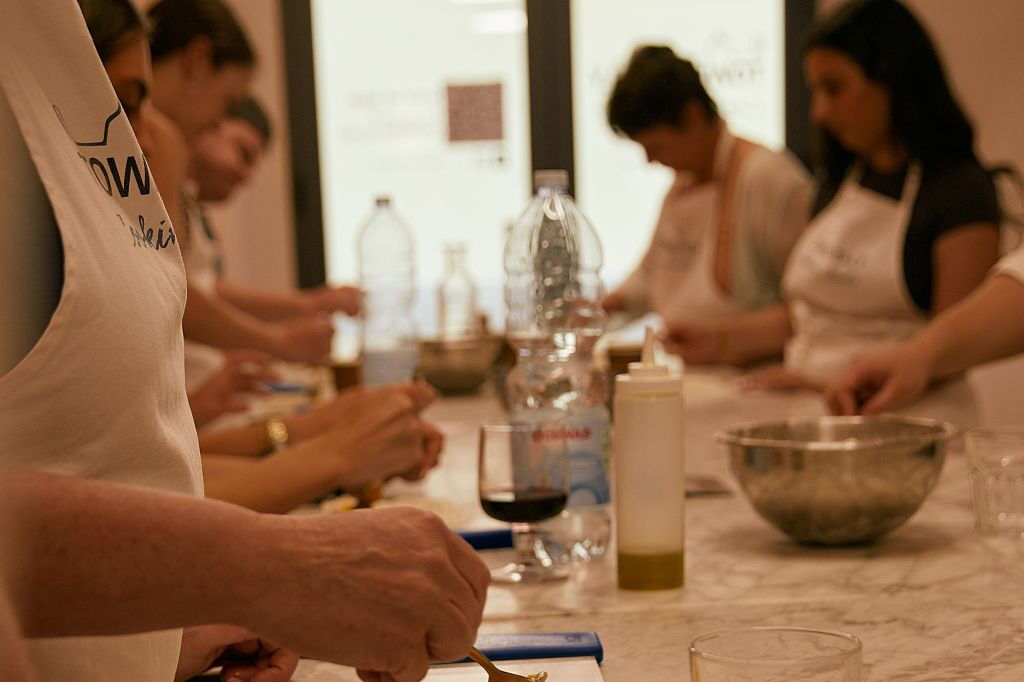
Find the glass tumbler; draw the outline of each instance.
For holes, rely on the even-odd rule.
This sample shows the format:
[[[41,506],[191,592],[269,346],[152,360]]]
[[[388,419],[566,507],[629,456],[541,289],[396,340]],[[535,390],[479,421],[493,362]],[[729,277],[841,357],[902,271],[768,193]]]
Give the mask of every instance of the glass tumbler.
[[[850,682],[861,682],[861,642],[856,636],[840,632],[788,626],[766,626],[724,630],[702,635],[693,640],[689,648],[691,674],[693,682]]]
[[[964,436],[972,503],[977,531],[984,535],[1024,538],[1024,427],[970,429]]]

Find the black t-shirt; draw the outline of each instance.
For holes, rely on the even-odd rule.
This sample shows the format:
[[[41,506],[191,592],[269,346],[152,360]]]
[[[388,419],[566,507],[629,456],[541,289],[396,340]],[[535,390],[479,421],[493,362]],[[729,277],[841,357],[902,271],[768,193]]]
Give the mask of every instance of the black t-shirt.
[[[913,206],[907,231],[903,254],[904,273],[909,292],[916,305],[923,311],[931,311],[933,288],[933,262],[932,253],[935,242],[941,235],[971,223],[988,223],[996,230],[1000,221],[1000,213],[993,183],[987,171],[974,159],[944,165],[924,168],[919,191]],[[907,167],[892,173],[877,173],[866,166],[860,185],[894,199],[901,196],[907,172]],[[819,213],[836,195],[838,188],[835,184],[821,186],[814,207],[814,214]]]

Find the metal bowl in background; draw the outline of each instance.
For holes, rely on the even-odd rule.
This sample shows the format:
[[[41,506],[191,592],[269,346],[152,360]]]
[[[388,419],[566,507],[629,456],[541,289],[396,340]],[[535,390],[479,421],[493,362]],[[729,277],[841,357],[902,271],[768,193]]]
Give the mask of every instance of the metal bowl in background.
[[[444,394],[461,394],[470,393],[477,390],[487,377],[496,359],[504,341],[502,336],[488,335],[470,339],[453,341],[425,340],[420,342],[419,372],[425,380]]]
[[[731,469],[744,494],[762,517],[799,542],[834,545],[870,542],[897,527],[912,516],[937,482],[945,457],[948,442],[957,430],[951,424],[927,419],[893,416],[873,417],[826,417],[768,422],[739,426],[718,433],[716,439],[729,447]]]

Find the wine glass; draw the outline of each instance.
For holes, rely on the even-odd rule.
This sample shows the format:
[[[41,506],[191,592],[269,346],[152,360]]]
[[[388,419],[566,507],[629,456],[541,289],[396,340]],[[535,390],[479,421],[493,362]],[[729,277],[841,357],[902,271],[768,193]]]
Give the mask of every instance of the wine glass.
[[[511,524],[517,557],[515,561],[491,572],[496,582],[516,583],[563,579],[568,576],[568,568],[564,563],[552,557],[546,548],[542,531],[534,524],[557,516],[565,507],[569,489],[569,458],[564,426],[559,422],[540,423],[483,423],[480,428],[479,455],[479,492],[482,509],[491,517]]]

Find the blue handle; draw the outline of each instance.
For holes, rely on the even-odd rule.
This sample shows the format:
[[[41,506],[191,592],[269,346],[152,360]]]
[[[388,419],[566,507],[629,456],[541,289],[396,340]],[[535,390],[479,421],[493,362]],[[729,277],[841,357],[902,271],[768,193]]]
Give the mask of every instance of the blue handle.
[[[576,632],[549,632],[494,634],[479,634],[475,646],[492,660],[499,661],[549,658],[561,658],[593,656],[599,664],[603,659],[603,647],[596,633],[588,631]]]
[[[510,528],[498,528],[496,529],[469,531],[457,531],[459,535],[469,543],[473,548],[477,550],[500,549],[513,547],[513,537]]]

